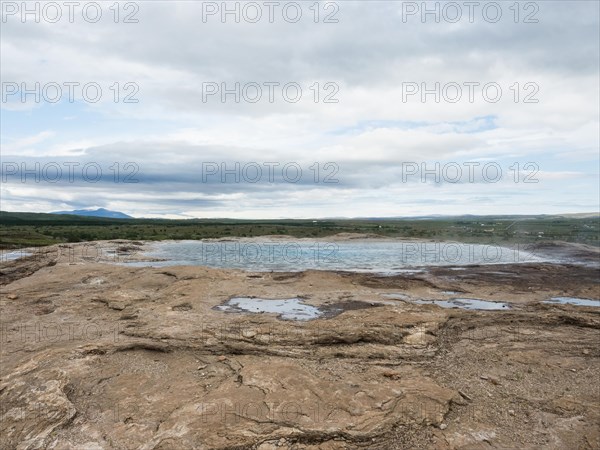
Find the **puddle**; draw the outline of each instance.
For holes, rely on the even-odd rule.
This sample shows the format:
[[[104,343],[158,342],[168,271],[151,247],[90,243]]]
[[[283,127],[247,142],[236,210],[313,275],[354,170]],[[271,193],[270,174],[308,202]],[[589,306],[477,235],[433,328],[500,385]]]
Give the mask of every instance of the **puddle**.
[[[31,256],[33,253],[21,250],[14,250],[16,251],[12,251],[2,252],[0,255],[0,262],[14,261],[15,260],[26,257]]]
[[[447,300],[420,300],[414,299],[407,295],[400,293],[391,293],[389,294],[381,294],[385,297],[402,300],[416,304],[431,304],[439,306],[443,308],[456,308],[470,310],[505,310],[511,308],[510,304],[501,302],[485,301],[485,300],[469,298],[454,298]],[[452,291],[444,291],[443,293],[447,295],[454,295],[458,293]]]
[[[321,317],[324,313],[319,308],[303,303],[303,300],[298,298],[280,299],[269,299],[245,297],[234,297],[222,305],[216,306],[215,309],[228,312],[267,313],[277,313],[280,320],[309,320]]]
[[[543,301],[543,303],[558,304],[568,304],[572,305],[583,306],[600,307],[600,300],[585,299],[572,297],[554,297],[549,300]]]
[[[381,294],[385,297],[395,299],[403,300],[407,301],[411,301],[413,299],[409,296],[404,294],[398,293],[389,293],[387,294]]]
[[[377,303],[358,301],[348,301],[331,304],[327,304],[320,307],[305,304],[303,299],[299,298],[279,299],[270,299],[250,297],[233,297],[222,305],[215,306],[213,309],[226,312],[235,313],[249,313],[253,314],[262,313],[271,313],[278,314],[277,318],[281,320],[286,320],[305,321],[320,318],[329,318],[334,317],[346,311],[365,309],[384,305]]]
[[[506,303],[488,301],[477,299],[459,298],[448,300],[434,300],[430,301],[422,300],[415,300],[414,303],[423,304],[434,304],[444,308],[456,308],[470,310],[501,310],[510,309],[510,305]]]

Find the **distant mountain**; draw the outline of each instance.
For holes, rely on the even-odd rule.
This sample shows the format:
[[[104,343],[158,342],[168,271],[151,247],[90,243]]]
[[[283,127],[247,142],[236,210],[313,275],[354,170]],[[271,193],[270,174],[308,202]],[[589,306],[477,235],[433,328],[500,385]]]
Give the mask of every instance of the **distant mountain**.
[[[95,210],[85,209],[81,210],[65,211],[59,211],[53,212],[50,214],[72,215],[109,218],[118,219],[129,219],[133,218],[133,217],[118,211],[111,211],[103,208],[99,208]]]

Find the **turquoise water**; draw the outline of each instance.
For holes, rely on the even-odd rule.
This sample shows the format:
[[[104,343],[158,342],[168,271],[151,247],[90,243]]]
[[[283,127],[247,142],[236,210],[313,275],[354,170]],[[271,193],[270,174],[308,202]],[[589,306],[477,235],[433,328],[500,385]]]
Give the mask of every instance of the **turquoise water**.
[[[370,240],[332,242],[303,240],[248,240],[225,241],[168,241],[152,244],[152,249],[140,255],[156,261],[133,262],[129,265],[162,267],[176,265],[197,265],[220,268],[232,268],[253,271],[301,271],[310,269],[386,273],[418,272],[421,268],[429,266],[464,266],[478,264],[501,264],[550,261],[539,256],[509,248],[489,245],[404,241]]]

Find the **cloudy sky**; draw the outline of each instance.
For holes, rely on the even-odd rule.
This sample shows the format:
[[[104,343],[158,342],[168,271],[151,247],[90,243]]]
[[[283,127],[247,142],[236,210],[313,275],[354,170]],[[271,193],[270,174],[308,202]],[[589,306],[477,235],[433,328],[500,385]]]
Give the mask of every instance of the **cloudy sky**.
[[[343,1],[333,2],[227,2],[159,1],[113,2],[80,2],[71,9],[62,2],[2,2],[1,45],[1,83],[2,210],[35,212],[102,207],[141,217],[305,218],[445,214],[522,214],[596,212],[599,208],[600,99],[599,94],[599,1],[479,2],[474,6],[460,2]]]

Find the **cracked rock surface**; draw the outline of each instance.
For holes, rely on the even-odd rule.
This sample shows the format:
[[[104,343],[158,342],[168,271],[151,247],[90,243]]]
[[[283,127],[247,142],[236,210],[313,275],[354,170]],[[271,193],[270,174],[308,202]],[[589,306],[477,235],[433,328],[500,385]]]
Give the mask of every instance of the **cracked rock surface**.
[[[392,277],[312,271],[297,273],[254,273],[196,267],[140,268],[81,258],[70,258],[51,253],[1,264],[0,449],[309,449],[398,448],[471,449],[509,448],[600,449],[600,364],[600,308],[544,304],[539,302],[555,295],[598,298],[598,269],[583,266],[538,264],[472,267],[458,272],[446,267]],[[301,298],[307,304],[336,313],[311,321],[283,321],[274,314],[227,312],[214,309],[236,295],[272,299]],[[507,311],[467,311],[389,298],[382,294],[399,293],[414,299],[441,299],[450,289],[464,296],[511,303]],[[124,243],[96,243],[106,249]]]

